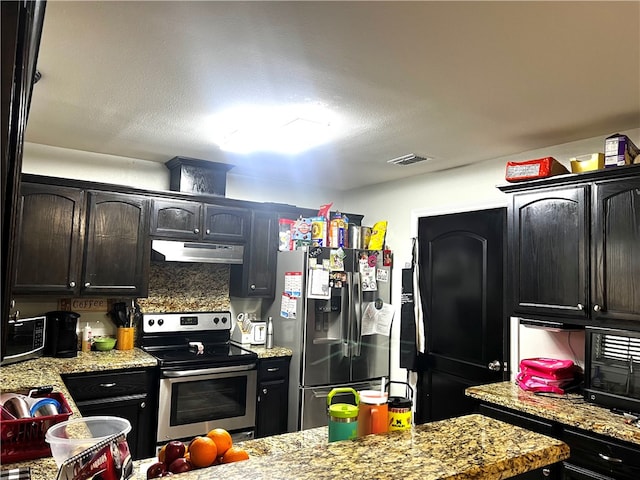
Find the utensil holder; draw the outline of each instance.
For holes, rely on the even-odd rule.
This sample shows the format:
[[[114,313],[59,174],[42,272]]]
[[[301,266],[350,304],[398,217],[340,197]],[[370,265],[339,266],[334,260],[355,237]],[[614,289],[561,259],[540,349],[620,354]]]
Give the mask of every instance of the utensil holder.
[[[116,350],[132,350],[134,347],[134,327],[117,327],[116,342]]]

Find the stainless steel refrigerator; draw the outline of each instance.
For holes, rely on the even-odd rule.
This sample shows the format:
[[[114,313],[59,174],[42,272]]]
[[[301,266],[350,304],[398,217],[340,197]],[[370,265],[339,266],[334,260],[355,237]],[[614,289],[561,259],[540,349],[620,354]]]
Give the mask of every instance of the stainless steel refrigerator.
[[[389,377],[390,337],[383,326],[389,326],[392,309],[390,305],[391,283],[390,266],[384,266],[383,252],[344,249],[342,258],[335,262],[340,253],[335,249],[311,247],[307,249],[278,253],[275,301],[266,308],[267,315],[273,318],[274,344],[290,348],[293,352],[290,370],[288,431],[296,431],[327,425],[327,395],[335,387],[351,387],[356,390],[379,389],[382,377]],[[377,323],[376,333],[371,333],[373,315],[384,315],[383,321]],[[353,402],[353,396],[335,396],[332,403]],[[322,290],[326,285],[327,269],[329,278],[328,289]],[[294,295],[282,298],[285,291]]]

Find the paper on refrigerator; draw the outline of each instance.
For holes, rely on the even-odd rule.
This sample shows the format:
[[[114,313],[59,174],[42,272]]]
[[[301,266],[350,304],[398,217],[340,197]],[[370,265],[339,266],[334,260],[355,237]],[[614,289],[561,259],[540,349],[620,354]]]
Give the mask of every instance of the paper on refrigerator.
[[[363,313],[361,332],[361,336],[376,334],[387,336],[390,336],[391,326],[395,311],[392,305],[384,303],[380,309],[375,308],[375,302],[369,302]]]

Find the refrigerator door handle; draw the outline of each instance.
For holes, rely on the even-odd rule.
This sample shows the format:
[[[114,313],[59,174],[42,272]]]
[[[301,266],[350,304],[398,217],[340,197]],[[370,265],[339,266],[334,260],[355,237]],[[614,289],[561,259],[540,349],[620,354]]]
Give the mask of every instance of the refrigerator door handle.
[[[350,271],[347,274],[347,288],[345,288],[345,295],[342,300],[342,330],[341,338],[342,342],[342,353],[345,358],[350,357],[350,341],[351,319],[351,314],[353,306],[353,297],[351,289],[351,284],[352,280]]]
[[[353,340],[354,344],[354,352],[353,356],[360,356],[361,352],[362,337],[361,334],[362,310],[362,304],[363,298],[362,285],[360,279],[360,273],[357,272],[353,274],[354,287],[353,285],[354,290],[357,294],[354,304],[354,311],[355,329],[354,333],[355,337]]]

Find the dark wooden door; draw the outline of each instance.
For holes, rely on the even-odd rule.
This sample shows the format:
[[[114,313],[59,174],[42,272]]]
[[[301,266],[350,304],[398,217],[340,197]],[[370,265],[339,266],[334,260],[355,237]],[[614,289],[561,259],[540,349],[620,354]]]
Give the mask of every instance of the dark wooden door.
[[[240,296],[269,298],[274,296],[276,266],[278,243],[278,218],[274,212],[253,211],[251,218],[250,238],[245,253],[245,259],[243,265],[231,265],[231,276],[230,291],[232,295]]]
[[[560,316],[583,319],[588,317],[589,293],[589,234],[587,186],[578,186],[514,194],[513,198],[511,239],[510,264],[512,271],[513,311],[522,314]]]
[[[102,192],[89,192],[89,204],[87,218],[83,282],[81,289],[83,293],[110,294],[119,294],[129,296],[145,296],[148,288],[148,271],[150,260],[148,228],[148,199],[140,196]]]
[[[612,319],[640,321],[640,177],[634,177],[629,179],[596,183],[593,192],[592,229],[592,296],[591,317],[596,320]]]
[[[419,262],[420,288],[425,325],[426,353],[421,359],[422,369],[418,386],[417,422],[433,421],[473,412],[476,404],[463,393],[466,387],[503,380],[503,366],[507,359],[507,333],[503,311],[503,240],[507,209],[500,208],[481,211],[419,218]]]
[[[203,240],[214,241],[239,243],[243,243],[247,240],[250,223],[250,211],[246,209],[205,204],[204,211],[204,225]]]
[[[163,237],[184,240],[197,240],[201,238],[201,219],[202,203],[176,200],[164,200],[154,199],[153,204],[151,218],[151,235],[157,237]]]
[[[18,223],[15,250],[14,294],[35,294],[73,294],[78,292],[81,279],[80,275],[84,213],[84,192],[78,189],[38,184],[22,184],[18,210]]]

